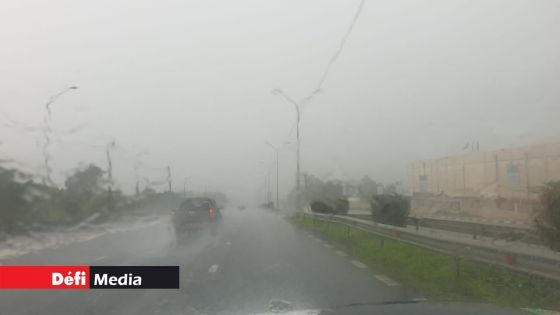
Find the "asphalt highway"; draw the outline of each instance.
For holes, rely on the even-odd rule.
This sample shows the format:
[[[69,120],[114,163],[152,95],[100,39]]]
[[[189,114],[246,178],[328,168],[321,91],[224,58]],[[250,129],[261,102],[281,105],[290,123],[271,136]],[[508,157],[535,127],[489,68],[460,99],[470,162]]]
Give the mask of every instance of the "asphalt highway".
[[[180,265],[180,289],[121,289],[74,291],[30,290],[0,290],[0,314],[85,314],[255,314],[268,312],[271,303],[282,307],[288,304],[294,309],[343,309],[350,304],[374,304],[395,301],[412,301],[423,298],[422,294],[396,281],[381,271],[373,269],[317,236],[292,226],[279,214],[260,209],[247,209],[243,211],[226,208],[223,212],[223,225],[215,235],[205,234],[177,242],[167,216],[162,216],[150,224],[134,230],[107,234],[85,242],[76,243],[0,261],[5,265]],[[413,309],[402,309],[406,313]]]

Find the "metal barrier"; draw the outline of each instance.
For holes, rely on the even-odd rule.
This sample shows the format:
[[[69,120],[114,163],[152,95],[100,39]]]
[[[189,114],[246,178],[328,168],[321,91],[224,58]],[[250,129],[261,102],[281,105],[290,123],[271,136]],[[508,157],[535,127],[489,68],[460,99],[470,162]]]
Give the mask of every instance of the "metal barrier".
[[[483,262],[542,277],[560,281],[560,253],[550,251],[542,254],[532,254],[513,248],[503,248],[471,239],[452,239],[424,234],[419,231],[410,230],[402,227],[392,226],[352,217],[336,215],[314,214],[305,213],[302,215],[318,220],[340,224],[382,237],[404,242],[455,257],[458,261],[462,259]]]

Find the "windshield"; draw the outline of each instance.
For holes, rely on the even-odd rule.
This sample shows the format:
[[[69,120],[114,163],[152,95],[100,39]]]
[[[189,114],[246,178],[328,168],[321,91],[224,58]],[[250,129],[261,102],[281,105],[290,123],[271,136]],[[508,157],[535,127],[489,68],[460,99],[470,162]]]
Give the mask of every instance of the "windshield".
[[[181,203],[180,209],[183,210],[208,210],[211,206],[211,201],[206,199],[189,199]]]
[[[2,0],[0,8],[0,314],[210,314],[233,315],[282,313],[291,314],[474,314],[560,312],[560,1],[554,0],[375,0],[239,0],[233,1],[157,0]]]

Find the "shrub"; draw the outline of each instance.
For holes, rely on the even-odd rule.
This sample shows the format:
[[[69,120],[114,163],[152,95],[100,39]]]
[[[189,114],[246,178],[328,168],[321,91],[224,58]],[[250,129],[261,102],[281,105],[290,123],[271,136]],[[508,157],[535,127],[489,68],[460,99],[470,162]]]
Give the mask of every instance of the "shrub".
[[[340,215],[347,215],[349,211],[349,201],[345,198],[340,198],[335,201],[335,212]]]
[[[320,201],[313,201],[310,206],[312,211],[312,212],[326,214],[333,214],[335,213],[334,209],[330,207],[326,204]]]
[[[373,220],[380,223],[398,226],[406,226],[407,219],[410,208],[410,201],[408,197],[397,194],[385,194],[381,195],[373,196],[370,202]]]
[[[321,201],[316,201],[312,202],[310,206],[312,211],[317,213],[328,214],[347,215],[349,210],[349,203],[347,199],[343,198],[338,198],[334,203],[332,207],[326,203]]]
[[[537,210],[537,214],[535,218],[535,225],[543,241],[552,249],[556,251],[560,251],[560,181],[556,181],[554,182],[550,182],[542,186],[539,192],[539,204],[535,210]]]
[[[23,221],[29,213],[28,183],[23,183],[21,180],[22,174],[18,171],[7,169],[0,167],[0,231],[11,231],[18,228],[16,223]]]

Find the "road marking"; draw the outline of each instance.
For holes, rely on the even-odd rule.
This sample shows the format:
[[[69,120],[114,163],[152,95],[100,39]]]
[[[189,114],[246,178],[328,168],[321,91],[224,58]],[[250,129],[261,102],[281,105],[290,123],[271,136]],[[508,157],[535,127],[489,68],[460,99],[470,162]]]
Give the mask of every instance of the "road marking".
[[[229,241],[225,243],[227,246],[231,245],[231,241],[230,243]]]
[[[106,256],[100,256],[96,258],[92,261],[100,261],[106,258]]]
[[[339,250],[338,249],[335,253],[340,256],[342,257],[346,257],[347,255],[347,254]]]
[[[210,273],[214,273],[218,271],[218,267],[220,267],[216,264],[215,264],[211,266],[208,271]]]
[[[429,300],[426,298],[420,297],[422,298],[412,298],[412,301],[421,302],[425,302]]]
[[[366,265],[361,262],[356,260],[352,260],[351,263],[355,266],[362,269],[366,269],[367,267]]]
[[[386,276],[382,275],[375,275],[374,277],[378,280],[382,282],[388,286],[399,286],[401,285],[397,282],[393,280]]]
[[[323,246],[330,249],[334,247],[333,246],[325,243],[324,245],[323,243]]]

